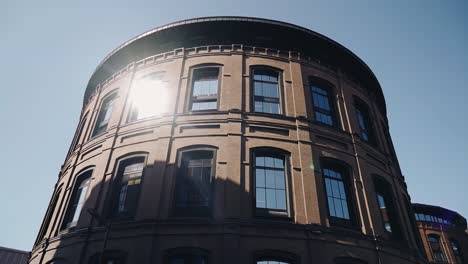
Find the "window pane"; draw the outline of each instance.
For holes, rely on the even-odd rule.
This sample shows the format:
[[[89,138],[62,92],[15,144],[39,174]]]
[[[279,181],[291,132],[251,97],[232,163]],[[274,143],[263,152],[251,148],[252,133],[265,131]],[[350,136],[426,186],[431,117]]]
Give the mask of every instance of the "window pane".
[[[256,188],[256,207],[259,208],[266,208],[266,204],[265,189],[263,188]]]
[[[265,187],[265,171],[262,169],[256,169],[256,175],[255,173],[256,179],[256,187]]]
[[[265,170],[266,182],[266,188],[275,188],[275,171],[273,170]]]
[[[176,185],[176,205],[179,209],[178,214],[185,215],[204,215],[209,213],[207,210],[210,204],[212,189],[212,175],[213,153],[212,151],[191,151],[183,154],[182,159],[183,160],[182,165],[177,176]],[[186,210],[188,209],[195,209],[193,210]]]
[[[279,209],[286,210],[286,195],[285,190],[276,190],[276,203],[277,201],[276,208]]]
[[[273,189],[266,189],[266,204],[267,208],[276,209],[276,197],[275,190]]]
[[[274,166],[274,158],[270,157],[265,157],[265,165],[266,167],[270,167],[273,168]]]
[[[275,187],[278,189],[285,189],[285,182],[284,171],[274,171],[275,175]]]

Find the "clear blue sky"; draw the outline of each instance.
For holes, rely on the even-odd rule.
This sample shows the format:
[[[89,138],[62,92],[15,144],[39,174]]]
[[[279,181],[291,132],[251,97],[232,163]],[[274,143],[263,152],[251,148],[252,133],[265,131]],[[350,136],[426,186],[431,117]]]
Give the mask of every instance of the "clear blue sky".
[[[387,102],[391,132],[413,202],[433,204],[453,209],[468,217],[467,191],[468,181],[468,15],[468,1],[441,1],[420,0],[386,1],[318,1],[237,0],[233,1],[127,1],[46,1],[0,0],[0,180],[0,246],[30,250],[36,236],[78,121],[85,87],[94,69],[107,54],[119,45],[138,34],[157,26],[183,19],[202,16],[227,15],[253,16],[286,21],[314,30],[339,42],[354,52],[370,66],[382,85]]]

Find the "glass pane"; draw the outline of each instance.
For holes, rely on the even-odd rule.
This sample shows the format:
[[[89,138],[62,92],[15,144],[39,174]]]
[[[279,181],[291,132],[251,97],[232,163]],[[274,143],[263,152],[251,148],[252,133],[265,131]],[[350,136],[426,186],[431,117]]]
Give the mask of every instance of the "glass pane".
[[[275,158],[274,161],[274,167],[277,168],[284,168],[284,163],[283,159]]]
[[[265,157],[265,166],[268,167],[274,168],[274,159],[271,157]]]
[[[346,203],[346,201],[342,201],[342,207],[345,220],[346,219],[350,219],[350,217],[348,207]]]
[[[261,156],[257,157],[256,158],[256,164],[254,165],[259,166],[265,166],[265,157]]]
[[[332,185],[332,193],[333,197],[338,197],[339,199],[340,195],[339,192],[338,181],[334,180],[331,181]]]
[[[266,207],[272,209],[276,209],[276,197],[275,190],[273,189],[266,189]]]
[[[336,216],[335,207],[333,197],[332,199],[329,195],[328,200],[328,204],[330,215],[331,216]]]
[[[265,187],[265,171],[262,169],[256,169],[256,175],[255,173],[256,181],[256,187]]]
[[[275,171],[275,187],[278,189],[285,189],[285,181],[284,172],[282,171]]]
[[[256,188],[256,207],[259,208],[266,208],[266,202],[265,193],[265,189],[261,188]]]
[[[275,188],[275,171],[273,170],[265,170],[266,183],[266,187],[269,188]]]
[[[344,216],[342,208],[341,200],[337,198],[334,198],[334,202],[336,214],[336,217],[343,218],[344,218]]]
[[[277,202],[276,207],[277,209],[286,210],[286,195],[285,190],[276,190],[276,196]]]

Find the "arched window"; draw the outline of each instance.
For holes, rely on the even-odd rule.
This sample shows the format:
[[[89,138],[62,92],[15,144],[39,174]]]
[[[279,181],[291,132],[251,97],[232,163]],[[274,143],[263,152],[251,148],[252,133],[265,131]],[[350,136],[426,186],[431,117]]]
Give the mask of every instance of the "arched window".
[[[62,190],[59,188],[56,192],[51,201],[49,208],[47,209],[46,216],[40,230],[37,238],[36,243],[37,244],[45,237],[53,215],[56,209],[57,204]]]
[[[178,248],[172,249],[167,251],[164,257],[163,264],[210,264],[209,257],[209,252],[205,250],[196,248]]]
[[[310,89],[311,91],[313,104],[315,121],[324,124],[331,126],[338,127],[338,122],[336,114],[336,107],[333,90],[331,84],[325,81],[315,78],[310,79]]]
[[[69,150],[68,155],[69,155],[75,150],[77,145],[79,144],[82,133],[86,124],[88,113],[85,113],[81,121],[78,126],[76,133]]]
[[[78,221],[84,204],[86,200],[86,197],[91,179],[92,170],[87,170],[78,176],[75,185],[71,198],[64,220],[62,224],[62,229],[68,228],[76,226]]]
[[[370,113],[369,108],[363,101],[357,98],[355,98],[354,105],[355,105],[356,115],[359,127],[359,135],[362,140],[368,142],[373,145],[376,145],[377,143],[374,131],[372,118]]]
[[[438,235],[430,234],[432,235],[428,235],[428,239],[432,253],[433,261],[438,262],[444,262],[446,261],[446,257],[443,251],[443,250],[442,246],[440,242],[440,238]]]
[[[337,264],[367,264],[367,262],[361,260],[356,258],[350,257],[338,257],[334,259],[334,263]]]
[[[392,187],[387,181],[382,178],[378,176],[374,176],[374,184],[377,203],[379,207],[381,217],[383,224],[384,231],[389,234],[392,238],[401,239],[401,232],[400,225],[398,219],[398,214],[396,209],[392,192]]]
[[[118,219],[124,219],[133,218],[136,214],[144,168],[145,164],[145,156],[137,156],[128,158],[119,162],[116,176],[114,180],[113,186],[112,203],[113,201],[112,210],[112,217]]]
[[[130,99],[130,110],[127,122],[131,122],[142,119],[159,115],[168,111],[168,94],[165,85],[163,81],[164,73],[160,72],[156,72],[144,76],[134,81],[129,97]]]
[[[99,135],[103,133],[107,130],[108,125],[112,112],[114,103],[116,98],[117,92],[115,92],[103,99],[100,108],[96,123],[93,132],[92,137],[98,136]]]
[[[252,89],[251,93],[253,97],[253,106],[254,112],[276,114],[282,114],[281,97],[281,84],[280,71],[269,68],[256,66],[252,70]]]
[[[288,164],[287,159],[288,155],[284,152],[273,148],[258,148],[253,150],[252,155],[253,164],[252,165],[255,193],[255,201],[256,215],[263,216],[288,216],[290,212],[288,202]]]
[[[127,253],[123,251],[117,250],[107,250],[102,253],[97,253],[91,256],[88,263],[91,264],[125,264],[126,262],[127,257]]]
[[[189,110],[192,111],[210,110],[214,110],[218,108],[218,90],[219,90],[221,67],[216,65],[210,65],[212,66],[197,67],[192,70],[191,89],[191,95],[189,99]]]
[[[326,191],[330,224],[335,225],[355,225],[356,223],[354,215],[354,208],[353,197],[351,189],[351,182],[349,170],[345,164],[331,159],[323,159],[321,163],[322,172],[324,179]]]
[[[456,259],[457,257],[458,261],[458,262],[463,263],[463,257],[460,251],[460,249],[458,241],[454,239],[450,239],[450,243],[452,250],[453,253]]]
[[[211,216],[212,192],[215,169],[214,162],[216,154],[215,149],[207,148],[199,148],[181,152],[179,159],[179,167],[176,179],[175,194],[175,216]]]

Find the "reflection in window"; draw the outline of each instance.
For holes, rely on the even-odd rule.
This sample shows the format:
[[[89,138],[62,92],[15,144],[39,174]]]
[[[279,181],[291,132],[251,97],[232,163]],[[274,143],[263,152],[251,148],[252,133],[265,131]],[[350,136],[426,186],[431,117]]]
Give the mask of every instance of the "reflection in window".
[[[192,91],[190,103],[191,103],[190,110],[194,111],[203,110],[210,110],[217,109],[218,91],[219,83],[219,79],[220,67],[206,67],[204,68],[198,68],[193,70],[192,85]]]
[[[107,130],[107,128],[112,112],[113,107],[116,97],[116,93],[114,93],[109,96],[106,97],[103,101],[100,109],[95,127],[93,133],[92,137],[99,135],[103,133]]]
[[[88,191],[89,183],[90,185],[92,171],[90,170],[78,176],[77,186],[74,191],[73,195],[66,214],[65,220],[62,225],[62,228],[68,228],[76,226],[80,216],[86,197]]]
[[[208,150],[196,150],[183,153],[180,170],[177,176],[176,185],[176,196],[175,198],[176,214],[183,216],[206,216],[210,214],[210,210],[212,191],[213,167],[214,151]]]
[[[459,255],[460,254],[459,249],[458,243],[457,241],[452,239],[451,241],[450,239],[450,245],[451,243],[452,250],[455,255]]]
[[[332,126],[337,126],[336,121],[333,99],[329,88],[327,88],[321,85],[313,84],[311,87],[315,117],[315,121]]]
[[[431,250],[432,250],[433,260],[437,262],[445,262],[446,260],[446,258],[441,245],[440,242],[440,237],[436,235],[429,235],[428,238]]]
[[[285,161],[284,157],[270,152],[259,152],[255,154],[254,174],[255,182],[256,209],[265,209],[269,211],[287,212],[287,202]]]
[[[360,138],[364,141],[368,142],[375,145],[376,141],[374,137],[372,123],[369,110],[366,104],[359,100],[355,100],[355,104],[357,119],[359,127],[359,132]]]
[[[388,211],[384,195],[380,193],[377,193],[377,198],[380,209],[380,210],[384,225],[384,228],[386,232],[392,232],[392,229],[389,214],[388,216]]]
[[[159,115],[168,111],[168,97],[166,88],[163,81],[163,73],[158,72],[143,77],[137,80],[132,87],[130,94],[130,100],[131,108],[129,113],[128,122],[131,122],[142,119]]]
[[[253,83],[254,91],[254,111],[264,113],[279,114],[281,113],[280,98],[280,94],[279,73],[278,71],[263,69],[255,69],[253,73],[254,73]]]
[[[138,203],[144,166],[145,157],[135,157],[121,162],[116,179],[117,185],[113,188],[115,188],[114,196],[113,217],[118,218],[129,218],[134,217],[136,212]]]

